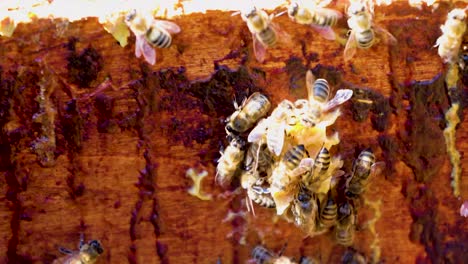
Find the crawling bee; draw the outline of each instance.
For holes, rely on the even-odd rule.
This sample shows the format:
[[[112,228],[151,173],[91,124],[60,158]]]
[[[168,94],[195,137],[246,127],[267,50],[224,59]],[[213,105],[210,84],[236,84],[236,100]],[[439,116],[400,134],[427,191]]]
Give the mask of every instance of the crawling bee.
[[[295,102],[296,112],[299,119],[305,126],[312,127],[320,122],[326,126],[333,124],[340,113],[338,109],[330,113],[329,111],[349,100],[353,96],[353,91],[349,89],[339,89],[331,100],[329,100],[330,88],[326,79],[316,79],[311,70],[308,70],[306,74],[306,83],[308,95],[308,100],[298,100]]]
[[[256,246],[252,251],[251,255],[256,264],[291,264],[295,263],[293,262],[287,257],[283,256],[279,256],[271,252],[264,247],[262,246]]]
[[[318,223],[321,229],[322,228],[327,228],[332,226],[336,224],[337,214],[337,205],[334,200],[331,194],[331,191],[329,191],[325,204],[319,204],[320,206],[320,213],[318,219]]]
[[[457,60],[463,36],[466,30],[466,12],[468,8],[462,9],[458,8],[453,10],[449,12],[445,24],[441,26],[442,35],[438,38],[434,47],[438,47],[438,53],[445,63],[455,63]]]
[[[395,37],[389,32],[383,28],[376,25],[372,21],[372,14],[366,6],[365,2],[357,0],[358,1],[352,1],[347,11],[348,18],[347,22],[350,29],[348,41],[345,46],[344,55],[344,60],[349,61],[355,54],[356,48],[367,49],[371,47],[376,41],[376,34],[382,37],[385,42],[393,45],[397,43]]]
[[[309,235],[311,235],[315,232],[316,226],[316,220],[318,209],[317,203],[312,191],[302,184],[300,184],[298,192],[293,202],[291,209],[294,219],[295,224],[303,230]]]
[[[270,178],[271,184],[270,190],[274,199],[276,204],[277,214],[279,215],[283,214],[284,210],[288,207],[294,198],[295,189],[300,179],[301,174],[306,173],[308,168],[304,163],[304,159],[308,160],[309,155],[304,146],[300,144],[293,147],[285,153],[282,159],[274,169]]]
[[[225,128],[227,133],[237,135],[246,131],[252,127],[258,120],[267,114],[271,106],[270,102],[266,96],[258,92],[254,92],[248,99],[244,101],[240,107],[234,101],[234,106],[236,110],[226,121],[227,123]]]
[[[135,48],[135,54],[138,59],[142,54],[147,62],[152,65],[154,65],[156,61],[156,53],[153,47],[162,48],[168,48],[172,42],[172,38],[171,34],[176,34],[181,31],[180,27],[176,24],[172,22],[163,20],[157,20],[152,17],[152,15],[148,14],[137,13],[135,8],[126,15],[125,20],[126,23],[130,29],[135,35],[136,39]]]
[[[376,174],[378,174],[384,164],[381,162],[376,163],[374,155],[370,149],[366,150],[363,150],[359,155],[357,159],[354,163],[352,172],[346,183],[346,196],[350,198],[354,198],[360,195],[365,191],[367,184],[369,176]]]
[[[339,206],[338,211],[338,219],[337,223],[335,227],[335,238],[338,243],[345,246],[349,246],[352,245],[354,238],[355,228],[356,216],[353,209],[352,205],[347,202]]]
[[[294,107],[293,103],[287,100],[283,100],[273,111],[269,117],[260,121],[254,129],[253,128],[248,137],[248,142],[261,142],[266,141],[269,151],[273,153],[277,156],[281,154],[283,147],[285,139],[286,127],[290,118],[292,117],[293,113]],[[262,139],[266,138],[266,140]]]
[[[230,143],[221,155],[217,165],[217,172],[215,177],[215,181],[221,186],[225,188],[229,186],[239,169],[241,164],[244,159],[245,151],[245,142],[241,138],[234,136],[229,136]]]
[[[84,243],[83,239],[80,239],[79,251],[74,251],[67,249],[63,248],[59,248],[59,251],[63,253],[68,255],[55,260],[54,260],[53,264],[91,264],[95,263],[97,259],[104,251],[101,244],[98,240],[92,240],[87,243]]]
[[[289,35],[282,31],[277,25],[272,22],[272,20],[275,15],[271,14],[270,16],[264,11],[254,7],[247,12],[242,12],[241,16],[243,20],[247,25],[249,29],[252,34],[253,41],[254,53],[258,61],[262,63],[264,62],[266,53],[266,48],[275,46],[279,40],[282,40],[288,42],[290,37]]]
[[[313,4],[310,6],[306,6],[297,2],[294,2],[289,5],[288,10],[288,14],[291,19],[296,22],[300,24],[309,25],[317,31],[322,36],[326,39],[331,40],[335,40],[335,34],[331,27],[335,25],[340,18],[342,18],[342,14],[338,11],[324,7],[324,5],[317,4]]]

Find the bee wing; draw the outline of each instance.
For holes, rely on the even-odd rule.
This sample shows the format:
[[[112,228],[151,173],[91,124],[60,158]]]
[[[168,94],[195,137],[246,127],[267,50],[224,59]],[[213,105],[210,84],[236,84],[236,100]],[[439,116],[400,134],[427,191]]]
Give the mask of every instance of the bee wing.
[[[369,178],[374,178],[375,176],[373,175],[378,175],[382,173],[382,172],[386,166],[385,162],[384,162],[380,161],[382,162],[377,162],[372,165],[370,173]]]
[[[316,12],[322,15],[322,16],[331,17],[337,17],[335,18],[340,19],[344,16],[343,15],[342,13],[338,11],[333,9],[327,8],[322,7],[317,9]]]
[[[324,38],[328,40],[336,40],[335,33],[331,27],[324,27],[318,26],[311,24],[310,26],[316,31]]]
[[[154,21],[154,25],[155,25],[166,30],[167,31],[172,34],[176,34],[180,32],[181,30],[181,29],[178,25],[173,22],[168,21],[164,20],[156,20]]]
[[[278,39],[278,40],[287,45],[291,45],[292,43],[292,39],[290,35],[285,31],[281,29],[282,28],[273,22],[270,22],[270,26],[276,34]]]
[[[291,175],[294,176],[298,176],[307,173],[312,168],[314,163],[314,159],[310,158],[306,158],[302,159],[298,167],[292,170]]]
[[[256,142],[260,141],[265,134],[267,130],[267,123],[266,119],[262,118],[258,123],[252,130],[249,134],[248,137],[248,142],[253,143],[251,142]]]
[[[351,29],[349,37],[346,43],[344,51],[344,60],[347,61],[351,60],[351,58],[355,55],[357,47],[355,35],[353,31]]]
[[[258,62],[263,63],[265,59],[266,53],[266,48],[264,44],[258,39],[255,33],[252,33],[253,43],[253,47],[255,56]]]
[[[383,40],[386,44],[395,45],[397,44],[397,41],[395,37],[388,31],[382,27],[374,24],[373,27],[374,31],[381,37],[383,38]]]
[[[324,107],[322,108],[324,112],[325,112],[335,107],[344,103],[349,100],[352,96],[353,94],[353,90],[347,89],[341,89],[339,90],[338,90],[334,98],[326,103]]]
[[[267,135],[266,137],[267,141],[267,145],[270,151],[274,153],[276,156],[280,156],[281,153],[283,148],[285,137],[286,122],[281,122],[281,124],[277,125],[274,129],[270,129],[266,131]]]
[[[139,35],[136,37],[135,50],[135,54],[137,58],[141,57],[142,53],[147,62],[152,65],[154,65],[156,61],[156,52],[153,47],[149,44],[148,43],[144,35]]]

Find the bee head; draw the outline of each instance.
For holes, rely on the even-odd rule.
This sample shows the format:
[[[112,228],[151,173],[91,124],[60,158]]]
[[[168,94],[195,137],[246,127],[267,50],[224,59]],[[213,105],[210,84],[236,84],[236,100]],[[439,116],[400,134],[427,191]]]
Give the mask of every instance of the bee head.
[[[136,9],[133,9],[127,13],[125,17],[125,20],[126,22],[130,22],[136,17],[137,13]]]
[[[295,2],[291,4],[288,8],[288,15],[291,17],[295,17],[298,12],[299,6],[297,2]]]
[[[465,9],[455,9],[450,12],[448,17],[452,19],[461,21],[462,23],[465,20],[466,16]]]
[[[347,12],[349,16],[353,16],[357,15],[366,11],[366,8],[364,4],[359,2],[355,2],[351,4],[347,11]]]
[[[225,127],[225,129],[227,133],[228,134],[236,136],[239,134],[230,124],[227,124]]]
[[[101,244],[98,240],[93,240],[88,243],[89,244],[89,248],[91,249],[99,255],[103,253],[104,251]]]
[[[347,202],[341,205],[340,206],[338,210],[339,218],[343,218],[351,215],[352,214],[352,210],[351,205]]]
[[[248,18],[254,17],[257,13],[257,9],[254,5],[252,8],[253,9],[251,9],[244,13],[245,17]]]

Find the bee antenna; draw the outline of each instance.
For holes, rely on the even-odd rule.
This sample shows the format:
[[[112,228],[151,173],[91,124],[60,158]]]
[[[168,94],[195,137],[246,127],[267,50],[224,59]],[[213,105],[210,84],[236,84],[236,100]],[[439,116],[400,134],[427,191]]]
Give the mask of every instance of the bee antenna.
[[[278,256],[283,256],[281,255],[285,252],[284,251],[286,248],[288,244],[288,242],[285,242],[283,246],[278,253]]]

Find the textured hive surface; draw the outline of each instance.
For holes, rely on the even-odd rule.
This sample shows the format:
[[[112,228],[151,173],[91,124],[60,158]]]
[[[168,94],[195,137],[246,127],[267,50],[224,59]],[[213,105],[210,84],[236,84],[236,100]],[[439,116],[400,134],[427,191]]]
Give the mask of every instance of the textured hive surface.
[[[220,146],[227,144],[222,121],[234,111],[233,103],[256,91],[264,92],[275,105],[283,99],[295,100],[306,96],[304,76],[309,67],[317,75],[328,79],[334,89],[353,88],[356,96],[342,107],[343,114],[331,129],[340,132],[341,143],[330,151],[345,160],[344,168],[349,171],[359,149],[372,146],[378,160],[385,161],[387,169],[373,180],[365,197],[382,212],[375,224],[381,261],[388,263],[442,263],[460,263],[467,259],[468,235],[467,220],[459,215],[460,204],[468,198],[468,161],[466,157],[468,129],[463,121],[457,129],[457,147],[462,154],[461,200],[454,198],[450,184],[451,168],[442,131],[445,127],[444,113],[451,104],[444,85],[445,68],[433,47],[450,6],[443,4],[435,11],[411,8],[405,3],[395,3],[388,7],[377,7],[375,21],[391,32],[399,41],[395,48],[379,43],[369,50],[360,50],[349,64],[343,61],[343,45],[324,39],[309,27],[295,24],[286,16],[275,18],[276,23],[292,36],[292,44],[269,49],[264,65],[256,62],[253,52],[251,35],[241,17],[211,10],[205,14],[193,14],[173,19],[183,29],[174,39],[172,48],[157,51],[157,63],[152,67],[134,56],[134,36],[129,39],[129,45],[123,48],[92,18],[68,24],[58,20],[41,20],[19,25],[11,38],[0,38],[0,173],[0,263],[50,263],[61,255],[57,247],[76,248],[81,232],[88,239],[100,239],[105,251],[97,263],[214,263],[219,259],[224,263],[245,263],[254,245],[261,242],[277,252],[287,243],[284,254],[298,258],[302,255],[312,256],[326,263],[338,263],[346,248],[336,245],[330,233],[307,239],[294,225],[274,219],[274,211],[256,207],[257,216],[222,222],[229,211],[246,210],[242,203],[245,193],[228,197],[220,195],[225,192],[213,183]],[[362,227],[357,233],[353,247],[370,258],[375,251],[371,246],[376,237],[366,223],[374,217],[369,203],[358,217]],[[193,183],[184,173],[191,167],[209,172],[203,183],[203,191],[214,196],[212,201],[203,201],[189,195],[187,190]],[[338,33],[346,34],[346,20],[341,20],[337,28]],[[460,101],[465,102],[465,83],[460,86]],[[375,102],[369,105],[357,99],[369,99]],[[247,245],[238,243],[245,234]],[[113,84],[107,88],[106,77]],[[41,88],[46,100],[40,99]]]

